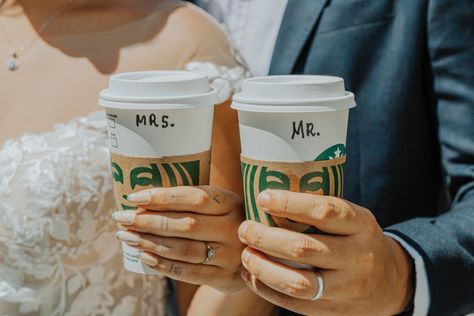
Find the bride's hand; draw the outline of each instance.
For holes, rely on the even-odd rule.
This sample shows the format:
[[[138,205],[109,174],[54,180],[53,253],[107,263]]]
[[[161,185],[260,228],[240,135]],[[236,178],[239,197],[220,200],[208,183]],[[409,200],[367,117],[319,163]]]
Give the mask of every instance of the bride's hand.
[[[188,283],[209,285],[219,290],[229,292],[241,289],[244,285],[239,275],[242,269],[240,256],[244,247],[239,240],[237,233],[238,227],[243,220],[242,201],[237,195],[231,192],[209,186],[185,187],[155,188],[139,192],[128,196],[128,201],[136,204],[140,209],[136,212],[125,211],[113,213],[113,219],[126,231],[118,231],[117,237],[131,246],[137,247],[144,251],[140,257],[141,261],[171,278]]]

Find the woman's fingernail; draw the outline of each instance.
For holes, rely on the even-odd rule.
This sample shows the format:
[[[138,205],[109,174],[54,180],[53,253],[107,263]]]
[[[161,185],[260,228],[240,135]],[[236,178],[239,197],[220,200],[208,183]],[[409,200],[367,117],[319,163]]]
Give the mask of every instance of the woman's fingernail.
[[[270,205],[270,195],[267,191],[263,191],[265,192],[260,193],[257,199],[257,204],[262,208],[268,209]]]
[[[151,203],[151,195],[149,191],[141,191],[143,192],[139,192],[133,193],[127,196],[127,201],[138,204],[143,205],[147,205]]]
[[[133,225],[135,222],[135,217],[136,217],[135,213],[128,211],[117,211],[112,214],[112,219],[117,222],[123,224],[129,225]]]
[[[135,246],[139,245],[141,240],[140,236],[137,235],[126,231],[118,231],[115,235],[119,240],[124,242],[130,245],[134,245]]]
[[[245,263],[247,263],[251,255],[249,251],[248,250],[244,250],[242,254],[242,261]]]
[[[157,265],[158,264],[158,260],[153,256],[147,253],[144,253],[139,256],[139,260],[143,263],[149,266],[153,267]]]
[[[240,226],[238,230],[238,234],[240,238],[245,239],[246,233],[248,229],[248,224],[245,220],[245,222],[243,222]]]

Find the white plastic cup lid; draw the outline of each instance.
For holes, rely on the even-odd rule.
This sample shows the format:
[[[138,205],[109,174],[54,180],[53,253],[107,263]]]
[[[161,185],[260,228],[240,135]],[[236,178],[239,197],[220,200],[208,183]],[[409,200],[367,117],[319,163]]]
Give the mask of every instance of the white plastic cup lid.
[[[341,110],[349,109],[356,106],[354,95],[350,92],[345,91],[344,82],[342,78],[331,76],[307,75],[284,75],[282,76],[272,76],[258,77],[247,79],[243,82],[241,93],[237,94],[233,97],[233,101],[232,108],[243,111],[260,112],[311,112]]]
[[[114,108],[129,108],[134,105],[135,108],[151,108],[154,106],[162,104],[181,106],[191,105],[196,106],[205,105],[210,106],[218,102],[217,91],[211,87],[207,76],[185,71],[143,71],[139,72],[133,72],[121,73],[113,75],[109,78],[109,84],[108,88],[100,92],[99,100],[99,104],[105,107]]]

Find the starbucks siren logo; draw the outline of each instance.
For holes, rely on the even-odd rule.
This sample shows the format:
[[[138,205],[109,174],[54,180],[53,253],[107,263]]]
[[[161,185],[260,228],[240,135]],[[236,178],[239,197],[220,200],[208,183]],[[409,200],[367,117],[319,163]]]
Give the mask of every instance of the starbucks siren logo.
[[[338,144],[333,146],[332,146],[324,151],[315,158],[314,161],[321,161],[335,159],[339,158],[346,157],[346,148],[344,144]]]

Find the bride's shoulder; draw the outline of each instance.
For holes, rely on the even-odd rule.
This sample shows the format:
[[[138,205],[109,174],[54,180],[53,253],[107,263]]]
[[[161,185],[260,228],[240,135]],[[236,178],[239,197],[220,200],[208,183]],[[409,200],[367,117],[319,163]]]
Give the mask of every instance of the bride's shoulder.
[[[225,36],[225,33],[219,22],[211,15],[199,7],[191,3],[182,3],[176,6],[176,8],[172,13],[172,17],[176,19],[182,25],[187,26],[191,28],[198,29],[204,31],[209,31],[215,34],[219,34]]]
[[[166,19],[166,24],[161,33],[166,38],[168,34],[174,41],[173,45],[183,45],[189,52],[189,61],[208,61],[219,65],[232,66],[236,65],[232,52],[232,46],[228,35],[223,27],[216,19],[206,12],[195,5],[188,3],[180,2],[167,8],[161,9],[158,6],[156,14],[162,17],[160,19]]]

